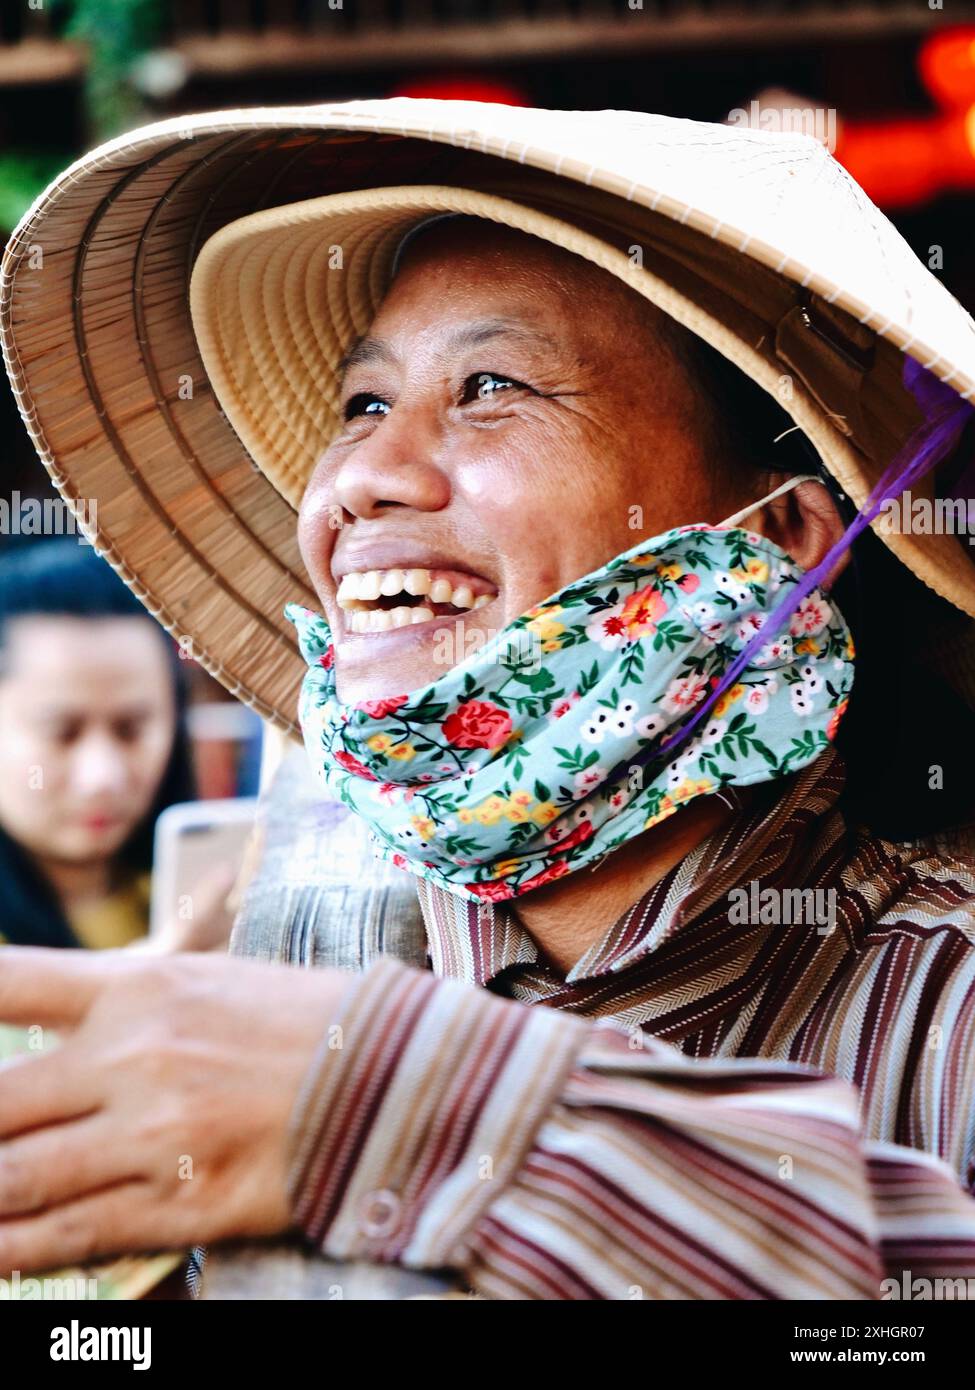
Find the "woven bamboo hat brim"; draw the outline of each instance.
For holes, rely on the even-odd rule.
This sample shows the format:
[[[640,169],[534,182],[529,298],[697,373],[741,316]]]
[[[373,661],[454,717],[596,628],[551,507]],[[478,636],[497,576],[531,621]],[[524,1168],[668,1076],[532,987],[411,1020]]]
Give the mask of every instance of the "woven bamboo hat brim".
[[[923,416],[901,381],[905,351],[966,399],[975,396],[975,323],[824,148],[814,139],[628,112],[560,112],[479,103],[399,99],[207,113],[154,124],[103,145],[72,165],[36,201],[10,237],[0,275],[0,339],[18,405],[44,464],[99,550],[192,655],[232,692],[297,739],[296,701],[304,667],[283,605],[290,600],[319,606],[296,549],[295,513],[311,471],[335,431],[339,360],[368,325],[385,291],[397,246],[408,230],[439,211],[473,213],[546,239],[608,269],[712,344],[774,395],[810,438],[834,477],[857,505]],[[967,615],[975,615],[975,561],[964,537],[880,532],[884,541],[923,581]],[[931,476],[913,487],[915,497],[934,497]]]

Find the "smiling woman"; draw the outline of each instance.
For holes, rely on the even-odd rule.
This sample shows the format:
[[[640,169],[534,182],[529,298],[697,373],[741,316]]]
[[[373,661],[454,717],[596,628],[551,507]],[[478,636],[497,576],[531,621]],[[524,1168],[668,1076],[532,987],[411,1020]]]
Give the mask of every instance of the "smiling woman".
[[[523,111],[471,103],[392,101],[203,116],[108,147],[50,191],[11,240],[0,289],[5,350],[27,423],[63,490],[98,496],[99,546],[220,679],[295,736],[336,802],[310,833],[335,837],[324,924],[265,923],[273,956],[297,952],[312,971],[238,960],[73,963],[15,951],[0,981],[0,1019],[38,1009],[85,1024],[59,1052],[6,1078],[6,1185],[0,1182],[0,1265],[166,1243],[295,1232],[324,1257],[452,1271],[467,1289],[502,1298],[880,1298],[885,1274],[975,1274],[975,860],[888,839],[849,809],[842,729],[859,701],[873,726],[894,691],[892,645],[924,662],[929,631],[878,612],[895,601],[862,582],[880,552],[972,634],[975,560],[954,538],[867,534],[883,502],[908,487],[957,488],[968,462],[973,324],[818,143],[632,113]],[[425,937],[424,966],[383,954],[359,973],[332,967],[337,939],[366,935],[380,883],[342,851],[345,812],[390,866],[409,874]],[[102,256],[130,255],[137,292],[102,303]],[[75,373],[72,399],[47,374],[59,333]],[[900,803],[915,805],[920,763],[896,763]],[[27,249],[62,244],[53,271],[33,275]],[[911,688],[910,730],[933,708],[929,685]],[[775,910],[793,901],[829,904],[825,922]],[[132,353],[119,353],[123,304],[132,306]],[[859,682],[860,641],[881,678]],[[173,1176],[189,1151],[197,1180],[188,1188]],[[82,1076],[91,1108],[70,1125]]]
[[[414,630],[391,632],[390,620],[369,622],[369,642],[353,642],[334,587],[335,577],[397,567],[451,572],[457,609],[467,610],[481,597],[479,623],[501,629],[530,607],[632,544],[634,515],[645,517],[651,531],[730,510],[743,499],[735,476],[708,469],[707,409],[694,380],[653,329],[664,316],[606,272],[535,237],[474,218],[439,222],[412,243],[365,339],[352,354],[340,388],[343,425],[318,463],[302,499],[298,530],[303,559],[335,629],[339,689],[346,701],[420,687],[435,675],[436,612]],[[619,342],[645,343],[645,350],[619,354]]]

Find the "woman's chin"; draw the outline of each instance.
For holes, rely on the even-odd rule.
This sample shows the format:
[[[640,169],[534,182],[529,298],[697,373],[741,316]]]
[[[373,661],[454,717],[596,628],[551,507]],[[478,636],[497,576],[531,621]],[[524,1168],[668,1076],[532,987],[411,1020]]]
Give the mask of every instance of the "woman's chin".
[[[413,692],[440,678],[446,668],[436,662],[435,643],[431,636],[413,633],[408,629],[397,629],[386,632],[347,636],[335,644],[336,689],[338,697],[345,705]]]

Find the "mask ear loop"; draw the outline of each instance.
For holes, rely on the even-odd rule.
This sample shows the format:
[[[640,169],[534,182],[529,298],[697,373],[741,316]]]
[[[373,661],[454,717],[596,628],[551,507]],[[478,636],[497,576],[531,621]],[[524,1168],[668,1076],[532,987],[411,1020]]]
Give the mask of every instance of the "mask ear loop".
[[[903,385],[913,393],[926,417],[886,466],[856,515],[824,557],[799,580],[768,615],[761,629],[750,639],[704,701],[681,727],[671,733],[655,748],[654,758],[670,752],[685,741],[766,641],[780,630],[804,597],[823,582],[839,558],[847,552],[859,534],[874,520],[887,500],[900,496],[910,485],[933,470],[957,444],[967,423],[975,416],[975,406],[908,356],[903,363]]]
[[[822,478],[813,474],[800,474],[789,477],[784,483],[760,500],[750,503],[719,524],[716,529],[724,530],[737,527],[741,521],[763,507],[769,502],[791,490],[803,482],[808,481],[819,482],[822,486]]]

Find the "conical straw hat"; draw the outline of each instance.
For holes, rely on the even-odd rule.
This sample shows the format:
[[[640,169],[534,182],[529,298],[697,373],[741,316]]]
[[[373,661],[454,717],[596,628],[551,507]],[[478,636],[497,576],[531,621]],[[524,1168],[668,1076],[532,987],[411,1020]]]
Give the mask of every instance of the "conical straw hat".
[[[209,113],[152,124],[105,144],[71,165],[36,201],[10,237],[0,275],[0,339],[17,402],[42,460],[96,545],[184,647],[232,692],[293,737],[303,664],[283,609],[288,600],[318,606],[295,544],[296,510],[311,471],[335,431],[338,361],[369,324],[385,290],[397,245],[410,228],[441,210],[473,213],[545,238],[615,273],[717,348],[779,399],[857,506],[924,416],[902,380],[906,353],[968,400],[975,396],[975,323],[821,144],[808,137],[619,111],[546,111],[479,103],[399,98]],[[959,536],[883,532],[883,540],[924,582],[969,615],[975,615],[975,557]],[[913,487],[915,497],[934,497],[931,475]]]

